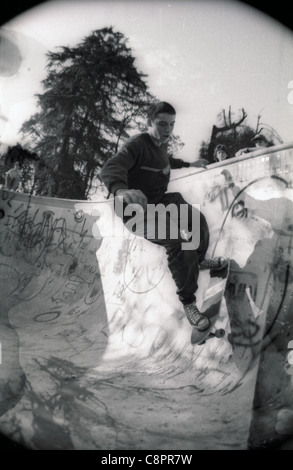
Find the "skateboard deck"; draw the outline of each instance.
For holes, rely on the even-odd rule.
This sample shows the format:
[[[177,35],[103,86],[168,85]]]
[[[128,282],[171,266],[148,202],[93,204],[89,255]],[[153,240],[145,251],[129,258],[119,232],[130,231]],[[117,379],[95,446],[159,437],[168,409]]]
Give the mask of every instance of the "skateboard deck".
[[[192,329],[191,340],[191,344],[203,344],[205,340],[211,337],[223,337],[226,332],[222,329],[216,329],[214,332],[214,325],[218,318],[219,313],[229,274],[230,263],[228,261],[228,265],[224,268],[220,270],[210,270],[210,280],[204,298],[202,305],[200,309],[201,313],[208,317],[210,321],[210,325],[205,331],[200,331],[195,328]]]

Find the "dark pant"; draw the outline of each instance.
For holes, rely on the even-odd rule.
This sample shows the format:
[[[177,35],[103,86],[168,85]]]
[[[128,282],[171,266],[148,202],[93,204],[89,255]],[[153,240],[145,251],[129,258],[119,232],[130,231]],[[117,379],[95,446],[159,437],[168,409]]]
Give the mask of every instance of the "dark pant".
[[[132,221],[131,216],[123,216],[123,220],[129,230],[136,235],[143,237],[156,244],[164,247],[167,254],[168,265],[177,288],[177,293],[181,302],[185,305],[196,300],[195,293],[198,287],[199,263],[203,260],[209,244],[209,231],[206,220],[203,214],[185,201],[180,193],[166,193],[161,199],[159,203],[166,207],[171,204],[176,206],[175,216],[181,214],[181,207],[183,204],[187,208],[188,218],[185,234],[180,233],[179,228],[183,228],[179,217],[174,217],[174,213],[165,212],[166,219],[166,230],[163,234],[157,229],[158,218],[156,217],[154,227],[150,227],[150,220],[147,216],[148,212],[142,212],[140,222],[137,216],[135,227],[130,225]],[[199,240],[199,244],[197,248],[187,249],[183,249],[183,244],[187,244],[186,235],[189,232],[195,234],[197,231],[197,236],[193,237],[192,243],[197,237]],[[192,220],[196,220],[200,222],[199,227],[192,227]],[[194,210],[195,217],[191,218]],[[176,231],[178,235],[175,239]],[[126,207],[128,206],[124,206],[124,212]]]

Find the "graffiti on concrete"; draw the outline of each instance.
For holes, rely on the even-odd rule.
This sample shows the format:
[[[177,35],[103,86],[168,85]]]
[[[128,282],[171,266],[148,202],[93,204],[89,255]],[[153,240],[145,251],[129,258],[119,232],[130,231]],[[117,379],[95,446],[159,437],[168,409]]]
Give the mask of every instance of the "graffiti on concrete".
[[[211,238],[210,255],[226,254],[231,261],[231,270],[220,315],[226,334],[222,339],[212,339],[197,348],[190,344],[190,328],[181,306],[176,303],[176,289],[166,267],[165,253],[157,247],[150,251],[146,241],[129,236],[112,241],[95,239],[91,230],[95,218],[73,204],[63,207],[60,201],[49,207],[37,202],[37,198],[26,199],[7,192],[1,192],[0,223],[0,274],[5,284],[5,273],[9,275],[9,283],[4,285],[1,303],[6,314],[1,332],[2,362],[7,364],[6,349],[2,337],[6,338],[8,330],[14,333],[13,381],[3,378],[15,386],[15,376],[21,377],[21,370],[15,366],[21,345],[21,358],[27,381],[21,408],[14,411],[9,401],[13,392],[20,393],[20,388],[11,386],[8,393],[0,396],[13,418],[25,411],[26,422],[31,421],[28,432],[19,418],[19,427],[41,447],[43,439],[52,439],[52,446],[58,447],[57,440],[42,432],[44,420],[64,439],[64,445],[75,447],[75,425],[86,427],[91,414],[92,426],[89,433],[102,430],[116,434],[116,424],[121,422],[121,396],[130,411],[133,397],[151,396],[152,402],[148,409],[154,418],[158,399],[163,396],[173,403],[179,395],[177,415],[182,414],[182,402],[190,422],[196,419],[196,397],[203,398],[205,404],[213,402],[208,396],[236,396],[247,370],[253,370],[266,339],[268,347],[277,347],[276,335],[285,328],[285,319],[292,303],[292,199],[290,195],[292,164],[288,156],[271,155],[241,162],[227,163],[230,176],[223,172],[223,166],[200,173],[195,185],[195,177],[185,179],[178,190],[202,205],[209,224]],[[291,342],[287,352],[287,376],[291,379]],[[279,429],[290,429],[283,416],[283,410],[279,417]],[[108,398],[111,391],[111,400],[117,400],[116,415]],[[77,399],[68,408],[70,394]],[[227,414],[223,421],[228,427],[230,418]],[[72,416],[77,402],[79,415]],[[39,351],[33,350],[32,344],[37,344]],[[42,376],[46,389],[39,383]],[[8,369],[1,366],[0,373]],[[94,446],[96,436],[91,435]],[[89,408],[84,407],[83,398]]]
[[[0,250],[2,255],[8,258],[15,257],[22,257],[34,270],[23,266],[24,272],[19,268],[19,283],[15,289],[20,299],[27,300],[34,298],[44,290],[48,293],[52,285],[52,301],[57,305],[70,300],[74,300],[80,294],[79,290],[81,285],[88,287],[84,299],[85,304],[92,304],[99,294],[100,286],[94,287],[100,277],[96,258],[91,256],[94,250],[90,247],[91,239],[89,232],[90,228],[84,215],[80,210],[73,213],[73,223],[64,217],[60,217],[51,210],[34,209],[29,205],[24,209],[22,204],[13,205],[13,210],[4,217],[1,222],[1,245]],[[43,279],[43,283],[37,282],[37,290],[33,285],[43,269],[52,270],[52,275]],[[60,279],[66,279],[61,288],[56,288],[56,277]],[[13,198],[8,199],[10,206]],[[2,198],[7,202],[6,195]]]

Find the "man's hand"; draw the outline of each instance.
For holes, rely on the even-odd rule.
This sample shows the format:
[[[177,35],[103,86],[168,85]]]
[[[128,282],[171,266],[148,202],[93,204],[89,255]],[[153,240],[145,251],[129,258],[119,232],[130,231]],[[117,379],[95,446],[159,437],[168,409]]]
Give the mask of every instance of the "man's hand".
[[[146,209],[147,203],[148,202],[147,198],[144,193],[140,190],[132,189],[121,189],[116,192],[115,196],[116,196],[122,199],[127,204],[137,204],[143,207],[144,211]]]
[[[251,152],[257,149],[255,148],[257,147],[251,148],[250,147],[248,148],[249,147],[240,149],[235,153],[235,157],[238,157],[242,155],[243,154]]]
[[[199,159],[194,162],[190,163],[190,167],[193,167],[206,168],[207,164],[208,166],[208,161],[206,159],[200,158],[202,159]]]

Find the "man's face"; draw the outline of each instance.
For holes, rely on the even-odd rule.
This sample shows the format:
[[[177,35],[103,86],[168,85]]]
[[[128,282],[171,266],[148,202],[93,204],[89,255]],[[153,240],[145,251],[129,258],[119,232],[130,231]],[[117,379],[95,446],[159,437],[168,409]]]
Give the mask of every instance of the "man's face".
[[[173,114],[163,113],[159,113],[154,120],[150,124],[149,132],[159,145],[165,143],[167,143],[172,134],[175,123],[176,116]]]
[[[222,161],[228,158],[226,157],[228,156],[226,152],[224,151],[226,150],[220,149],[219,151],[218,149],[216,155],[219,161]]]
[[[258,147],[267,147],[268,145],[266,141],[262,139],[258,139],[260,140],[255,141],[255,146]]]

